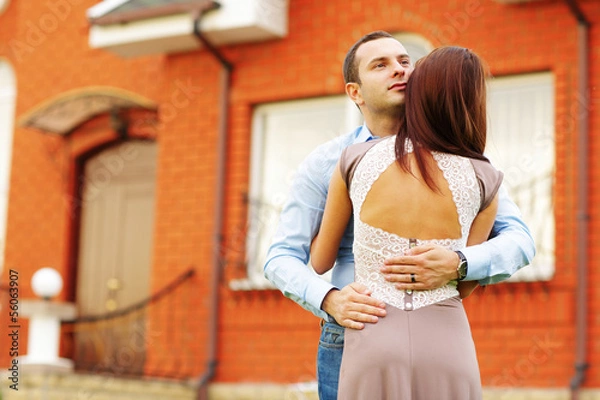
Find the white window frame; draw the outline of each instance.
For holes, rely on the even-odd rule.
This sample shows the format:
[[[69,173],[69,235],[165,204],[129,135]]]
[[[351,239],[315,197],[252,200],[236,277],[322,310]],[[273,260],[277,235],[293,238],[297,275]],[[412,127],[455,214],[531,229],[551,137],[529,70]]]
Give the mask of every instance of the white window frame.
[[[554,75],[550,72],[536,73],[499,77],[489,80],[488,102],[489,128],[486,154],[495,166],[504,172],[504,185],[512,199],[520,209],[524,220],[530,230],[536,244],[536,256],[531,265],[524,267],[508,280],[512,282],[545,281],[552,279],[555,272],[555,225],[553,191],[555,172],[555,84]]]
[[[553,73],[542,73],[518,75],[496,78],[489,81],[488,110],[490,127],[486,152],[494,164],[505,173],[505,187],[523,214],[523,219],[530,229],[536,243],[537,254],[531,266],[526,266],[508,281],[542,281],[552,279],[555,269],[554,249],[555,233],[552,191],[555,165],[555,125],[554,94],[555,86]],[[260,105],[255,109],[252,128],[251,160],[247,246],[247,278],[230,281],[230,289],[240,290],[273,289],[272,285],[264,278],[263,271],[264,261],[268,247],[263,236],[261,246],[256,246],[257,238],[261,233],[261,224],[270,225],[270,236],[274,231],[280,212],[289,191],[290,177],[268,204],[270,211],[260,210],[265,204],[260,204],[263,163],[270,156],[264,152],[264,141],[266,133],[265,121],[272,115],[279,113],[293,113],[295,108],[326,106],[327,102],[346,101],[344,116],[338,118],[345,120],[346,128],[337,134],[347,133],[361,123],[361,118],[355,106],[344,96],[325,97]],[[504,102],[509,106],[522,96],[518,94],[527,88],[538,91],[536,101],[515,108],[498,124],[496,107],[501,107],[494,96],[503,91],[514,92],[513,97]],[[413,62],[430,51],[433,47],[420,36],[411,34],[397,34],[396,38],[402,42],[409,52],[415,46]],[[517,138],[527,137],[526,143],[521,143],[514,149],[503,150],[507,154],[517,153],[518,157],[507,160],[498,149],[500,141],[495,135],[501,135],[508,130],[519,132]],[[519,190],[516,180],[527,176],[535,176],[538,158],[545,160],[542,180]],[[525,116],[511,115],[517,112],[522,112],[526,107],[530,107]],[[543,207],[539,206],[539,196],[545,196]],[[313,148],[306,148],[306,155]],[[537,199],[534,207],[532,199]],[[324,137],[323,142],[331,138]]]
[[[16,92],[16,79],[13,69],[9,63],[0,58],[0,273],[4,267],[7,220],[10,179],[11,162],[12,158],[12,147],[14,130]]]
[[[246,243],[246,250],[247,278],[230,281],[230,289],[239,290],[274,289],[264,276],[263,268],[267,252],[272,235],[275,231],[281,210],[287,198],[294,173],[301,160],[305,158],[317,145],[314,141],[310,144],[295,143],[296,147],[304,148],[300,153],[296,153],[297,160],[291,161],[289,170],[285,172],[286,178],[278,185],[276,190],[271,190],[268,194],[264,194],[263,182],[265,166],[265,160],[269,160],[269,154],[265,153],[265,137],[268,133],[267,121],[274,116],[294,115],[294,113],[308,113],[326,108],[342,110],[341,115],[331,115],[332,121],[338,121],[339,127],[333,131],[325,129],[321,132],[315,129],[315,133],[322,134],[321,144],[340,135],[348,133],[362,123],[362,118],[355,104],[344,95],[324,97],[290,101],[261,105],[256,108],[253,115],[250,172],[250,183],[248,197],[248,221]],[[329,279],[328,275],[323,279]]]

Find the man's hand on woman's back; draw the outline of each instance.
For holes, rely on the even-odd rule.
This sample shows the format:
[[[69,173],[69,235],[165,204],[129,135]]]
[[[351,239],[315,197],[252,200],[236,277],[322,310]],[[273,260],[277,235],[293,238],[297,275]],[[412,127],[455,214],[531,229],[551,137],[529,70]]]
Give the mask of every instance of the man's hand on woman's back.
[[[345,327],[359,330],[364,328],[364,323],[373,323],[377,322],[379,317],[384,317],[386,314],[384,302],[372,298],[370,290],[361,284],[355,282],[346,286],[340,290],[336,289],[331,290],[324,298],[321,308],[336,320],[338,324]]]

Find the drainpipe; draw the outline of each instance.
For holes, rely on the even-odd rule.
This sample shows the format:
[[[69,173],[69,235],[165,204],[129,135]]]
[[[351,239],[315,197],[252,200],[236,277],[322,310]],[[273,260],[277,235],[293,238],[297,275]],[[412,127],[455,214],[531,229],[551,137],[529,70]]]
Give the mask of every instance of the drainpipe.
[[[590,217],[588,213],[588,140],[589,108],[588,77],[589,72],[588,41],[590,23],[575,0],[565,0],[572,14],[578,22],[578,69],[579,73],[578,86],[578,97],[579,105],[577,118],[578,122],[578,139],[577,150],[578,162],[577,166],[578,182],[577,221],[577,281],[576,304],[576,327],[575,374],[571,380],[570,387],[572,400],[578,400],[580,389],[585,380],[585,373],[589,366],[587,362],[587,329],[588,299],[587,286],[588,262],[587,258],[588,224]]]
[[[194,20],[194,34],[204,46],[219,62],[222,66],[220,81],[219,118],[217,145],[217,154],[216,177],[214,203],[215,204],[213,238],[215,242],[212,255],[212,275],[210,291],[210,302],[211,312],[208,325],[208,342],[207,371],[197,378],[198,385],[197,396],[198,400],[208,399],[208,383],[214,376],[217,364],[218,308],[218,293],[222,270],[220,249],[222,248],[223,234],[222,227],[224,216],[225,176],[227,153],[226,155],[229,111],[230,83],[233,66],[207,39],[200,30],[201,17],[208,11],[218,8],[220,4],[214,1],[207,1],[205,7],[196,12]]]

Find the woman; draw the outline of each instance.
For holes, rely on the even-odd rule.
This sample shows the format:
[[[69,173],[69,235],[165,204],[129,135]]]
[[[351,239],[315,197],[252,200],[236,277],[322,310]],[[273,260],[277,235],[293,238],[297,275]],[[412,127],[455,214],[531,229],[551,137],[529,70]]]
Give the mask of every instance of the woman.
[[[485,241],[491,230],[497,208],[497,192],[503,175],[493,168],[483,154],[486,141],[485,70],[479,57],[467,49],[456,47],[439,48],[417,63],[406,90],[406,113],[399,133],[395,136],[352,146],[344,151],[332,178],[321,228],[311,247],[311,262],[317,273],[323,273],[332,267],[340,240],[350,217],[354,212],[354,232],[355,280],[370,288],[373,296],[388,303],[387,316],[361,330],[347,329],[340,375],[339,399],[473,400],[482,398],[478,364],[469,325],[460,298],[469,294],[476,286],[471,282],[454,282],[432,291],[400,291],[379,272],[385,258],[406,250],[411,243],[434,243],[456,250]],[[446,346],[450,337],[453,346]]]

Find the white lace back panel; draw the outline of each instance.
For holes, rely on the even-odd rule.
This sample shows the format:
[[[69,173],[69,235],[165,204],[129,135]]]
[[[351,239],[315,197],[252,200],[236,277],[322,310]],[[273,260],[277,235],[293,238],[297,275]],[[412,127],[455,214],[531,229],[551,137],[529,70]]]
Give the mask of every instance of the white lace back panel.
[[[389,304],[404,310],[413,310],[459,295],[454,281],[438,289],[421,291],[399,291],[392,283],[385,281],[379,270],[387,257],[402,254],[409,248],[409,239],[397,235],[369,225],[361,221],[360,217],[362,205],[372,185],[387,168],[395,161],[395,135],[375,145],[366,153],[356,169],[351,185],[350,195],[354,209],[354,235],[355,281],[369,287],[373,292],[372,296]],[[471,225],[479,210],[481,196],[475,172],[469,159],[449,154],[432,152],[432,154],[449,185],[457,209],[462,235],[461,239],[447,239],[419,240],[417,244],[436,244],[457,251],[465,246]],[[412,153],[412,145],[407,142],[407,151]]]

